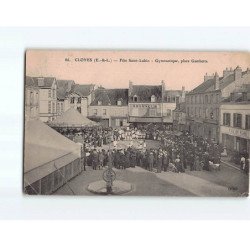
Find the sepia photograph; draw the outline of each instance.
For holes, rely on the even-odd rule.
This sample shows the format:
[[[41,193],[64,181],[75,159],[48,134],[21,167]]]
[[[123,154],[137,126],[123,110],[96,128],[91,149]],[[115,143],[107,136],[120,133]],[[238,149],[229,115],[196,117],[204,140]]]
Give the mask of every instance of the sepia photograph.
[[[249,193],[250,131],[250,53],[244,52],[119,51],[77,50],[45,50],[27,49],[25,57],[24,95],[23,192],[28,195],[71,195],[94,196],[98,195],[188,197],[247,197]]]

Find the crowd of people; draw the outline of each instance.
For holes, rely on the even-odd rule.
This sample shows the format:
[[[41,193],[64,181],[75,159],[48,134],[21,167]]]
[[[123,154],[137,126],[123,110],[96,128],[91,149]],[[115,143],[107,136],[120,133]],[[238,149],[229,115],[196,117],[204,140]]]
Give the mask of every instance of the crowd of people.
[[[163,125],[148,124],[135,127],[118,128],[114,129],[110,128],[87,128],[76,133],[67,134],[66,136],[74,141],[84,144],[85,158],[85,165],[92,166],[94,170],[101,169],[105,166],[110,165],[118,169],[124,169],[132,167],[139,166],[147,170],[156,172],[169,171],[179,173],[187,171],[185,170],[196,171],[210,171],[215,169],[214,166],[218,166],[219,170],[222,149],[214,140],[194,136],[186,132],[181,133],[177,135],[167,127]],[[147,140],[154,140],[159,142],[158,147],[154,148],[147,147]],[[129,141],[126,148],[119,148],[119,141]],[[249,170],[249,161],[245,161],[244,166],[244,170],[247,174]],[[102,146],[113,142],[113,147],[105,150]],[[133,145],[133,141],[138,141],[137,146]]]
[[[211,171],[210,164],[220,164],[220,150],[217,144],[212,144],[203,140],[199,141],[197,137],[196,140],[187,134],[177,137],[166,133],[164,136],[157,138],[161,142],[159,147],[155,149],[153,148],[147,148],[145,140],[141,141],[139,147],[134,147],[129,144],[127,148],[120,149],[115,147],[111,150],[98,149],[94,148],[90,153],[88,157],[88,164],[93,166],[93,169],[100,169],[104,166],[109,164],[118,169],[125,169],[131,167],[139,166],[149,171],[154,171],[158,173],[169,171],[178,173],[185,172],[185,170],[196,171],[204,170]]]

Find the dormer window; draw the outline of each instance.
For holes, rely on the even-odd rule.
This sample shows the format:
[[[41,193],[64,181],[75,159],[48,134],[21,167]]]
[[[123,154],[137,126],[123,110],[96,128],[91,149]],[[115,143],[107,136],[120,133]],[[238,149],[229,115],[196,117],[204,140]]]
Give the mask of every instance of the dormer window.
[[[155,95],[152,95],[151,98],[151,102],[155,102],[156,100]]]
[[[102,102],[100,101],[98,101],[98,106],[102,105]]]
[[[133,101],[136,102],[138,101],[138,97],[135,95],[134,94]]]

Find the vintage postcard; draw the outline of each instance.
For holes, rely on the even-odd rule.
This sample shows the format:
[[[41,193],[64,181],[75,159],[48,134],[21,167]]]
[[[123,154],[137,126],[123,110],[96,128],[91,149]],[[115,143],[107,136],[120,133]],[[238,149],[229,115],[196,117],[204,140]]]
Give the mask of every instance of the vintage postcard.
[[[78,50],[26,50],[26,70],[24,80],[24,90],[25,96],[23,190],[25,194],[40,195],[81,195],[159,196],[238,197],[247,197],[249,192],[250,114],[250,52],[178,52],[156,51],[104,51]]]

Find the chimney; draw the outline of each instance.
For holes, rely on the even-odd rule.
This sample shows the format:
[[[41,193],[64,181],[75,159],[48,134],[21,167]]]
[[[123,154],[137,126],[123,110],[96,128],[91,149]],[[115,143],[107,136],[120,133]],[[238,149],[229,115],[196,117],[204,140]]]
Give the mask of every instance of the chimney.
[[[213,79],[214,75],[209,75],[206,73],[204,77],[204,82],[205,82],[210,79]]]
[[[162,91],[162,95],[161,93],[162,102],[164,100],[165,92],[165,83],[163,79],[161,82],[162,89],[161,87]]]
[[[185,97],[185,86],[182,86],[182,90],[181,95],[183,101]]]
[[[132,88],[133,84],[131,80],[129,80],[129,93],[128,93],[130,97],[132,90]]]
[[[242,70],[238,65],[234,71],[235,80],[237,80],[241,78],[242,76]]]
[[[231,69],[227,68],[224,70],[223,71],[223,78],[225,78],[232,74],[233,72],[232,67]]]
[[[215,90],[218,90],[219,88],[219,76],[217,72],[216,72],[214,76],[215,83],[214,86]]]

